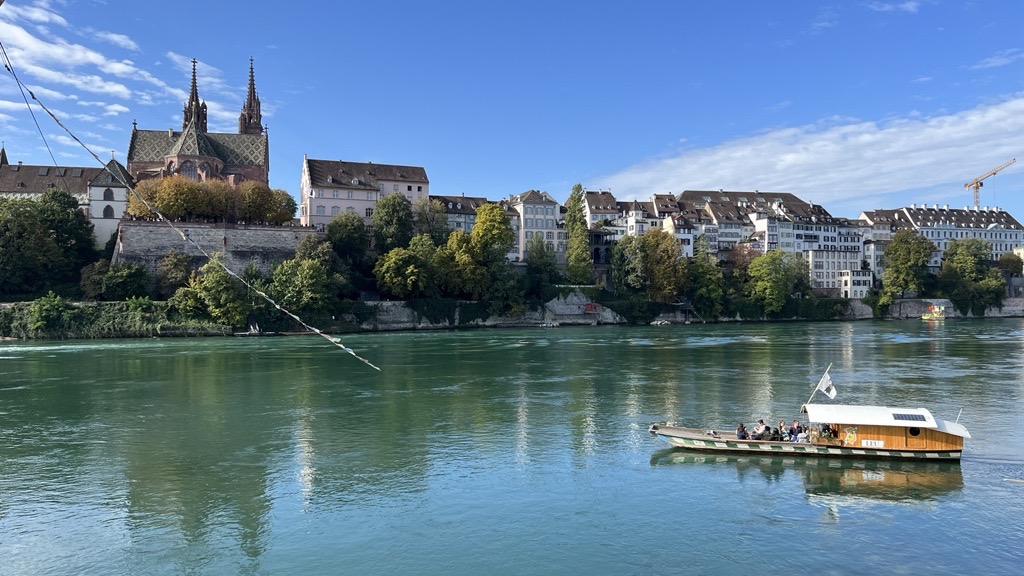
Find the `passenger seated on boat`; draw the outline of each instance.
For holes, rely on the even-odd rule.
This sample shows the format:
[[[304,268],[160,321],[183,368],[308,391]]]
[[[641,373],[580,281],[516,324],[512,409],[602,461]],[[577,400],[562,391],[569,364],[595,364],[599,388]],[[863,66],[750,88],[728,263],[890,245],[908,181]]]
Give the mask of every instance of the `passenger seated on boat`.
[[[736,432],[737,439],[744,440],[750,439],[750,436],[745,427],[744,423],[739,423]]]
[[[779,428],[774,428],[771,433],[768,439],[772,441],[783,441],[783,435]]]
[[[759,419],[757,424],[754,428],[750,439],[758,440],[762,440],[767,439],[765,435],[770,435],[770,428],[765,425],[763,419]]]
[[[804,430],[798,420],[794,420],[788,431],[789,439],[791,441],[797,441],[802,433],[804,433]]]

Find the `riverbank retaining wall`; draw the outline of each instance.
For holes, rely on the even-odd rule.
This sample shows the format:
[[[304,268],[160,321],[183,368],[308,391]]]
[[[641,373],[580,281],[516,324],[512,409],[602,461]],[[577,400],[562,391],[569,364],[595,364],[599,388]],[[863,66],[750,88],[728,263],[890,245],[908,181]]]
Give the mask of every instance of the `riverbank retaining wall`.
[[[244,270],[253,262],[263,273],[269,273],[273,265],[294,257],[298,244],[306,236],[317,233],[314,228],[295,226],[255,226],[223,224],[175,223],[176,227],[210,254],[220,252],[225,254],[227,265],[234,270]],[[192,258],[195,267],[201,266],[206,260],[201,251],[165,223],[149,221],[122,221],[119,227],[118,240],[111,263],[125,262],[144,265],[151,273],[155,273],[158,261],[172,251],[181,252]]]

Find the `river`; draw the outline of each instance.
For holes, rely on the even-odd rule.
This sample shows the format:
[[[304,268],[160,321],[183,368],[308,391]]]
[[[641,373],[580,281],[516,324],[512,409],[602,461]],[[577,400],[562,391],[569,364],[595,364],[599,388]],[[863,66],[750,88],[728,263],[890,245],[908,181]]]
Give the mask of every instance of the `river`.
[[[901,321],[553,328],[354,334],[341,339],[383,370],[378,373],[317,337],[166,339],[0,343],[0,575],[107,574],[743,574],[788,571],[810,574],[1017,574],[1024,559],[1020,522],[1024,512],[1024,319],[984,319],[932,323]],[[651,420],[734,429],[736,422],[792,420],[829,364],[840,402],[928,407],[939,418],[959,419],[971,432],[961,465],[703,457],[672,450],[646,432]]]

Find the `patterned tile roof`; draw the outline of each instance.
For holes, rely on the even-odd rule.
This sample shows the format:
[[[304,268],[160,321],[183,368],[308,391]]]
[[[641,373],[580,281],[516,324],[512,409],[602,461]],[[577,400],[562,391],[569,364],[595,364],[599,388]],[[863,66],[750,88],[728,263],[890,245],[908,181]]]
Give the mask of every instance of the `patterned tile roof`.
[[[218,158],[217,151],[205,134],[196,129],[195,120],[191,120],[181,134],[177,141],[168,154],[174,156],[199,156],[213,158]]]
[[[163,163],[165,156],[174,155],[176,149],[202,151],[198,153],[181,151],[181,154],[206,156],[216,158],[230,165],[264,166],[268,157],[268,139],[266,134],[245,134],[203,133],[205,143],[200,144],[197,139],[195,143],[180,142],[184,133],[170,130],[165,131],[149,130],[134,130],[130,142],[127,160],[129,164],[135,163],[152,162]]]

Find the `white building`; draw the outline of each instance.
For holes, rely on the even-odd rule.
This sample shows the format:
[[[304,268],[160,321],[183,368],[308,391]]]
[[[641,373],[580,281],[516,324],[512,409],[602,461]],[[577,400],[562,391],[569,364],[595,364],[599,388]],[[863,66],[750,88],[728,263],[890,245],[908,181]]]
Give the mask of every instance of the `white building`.
[[[124,166],[112,159],[107,163],[106,168],[91,178],[87,183],[88,207],[87,213],[94,228],[94,234],[97,246],[102,247],[116,231],[126,211],[128,197],[130,193],[127,185],[133,185],[133,181]]]
[[[353,212],[362,217],[368,227],[377,202],[383,195],[394,193],[403,194],[414,204],[429,195],[429,181],[423,167],[310,159],[304,155],[300,185],[300,224],[322,227],[340,213]]]
[[[509,197],[508,202],[510,218],[518,218],[519,222],[516,253],[512,261],[524,261],[526,246],[534,236],[539,235],[543,238],[548,248],[554,251],[557,261],[564,262],[567,242],[567,236],[561,218],[561,205],[547,193],[535,190],[531,190]]]

